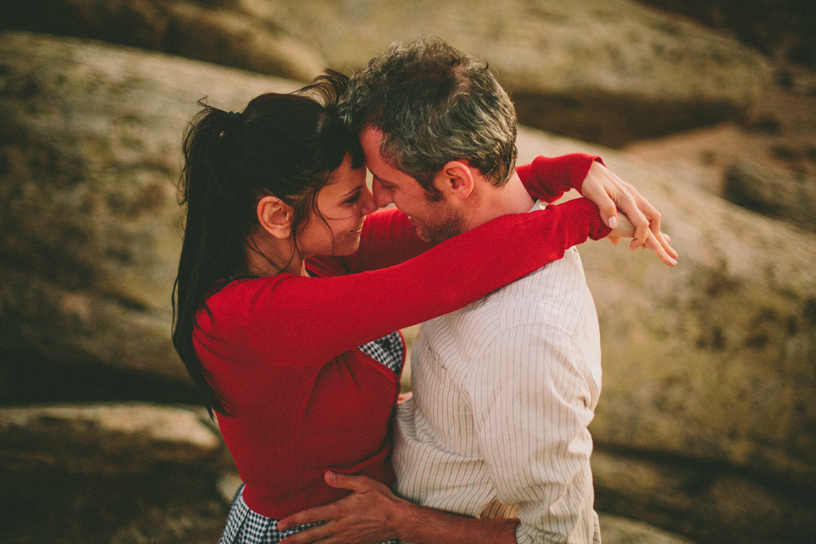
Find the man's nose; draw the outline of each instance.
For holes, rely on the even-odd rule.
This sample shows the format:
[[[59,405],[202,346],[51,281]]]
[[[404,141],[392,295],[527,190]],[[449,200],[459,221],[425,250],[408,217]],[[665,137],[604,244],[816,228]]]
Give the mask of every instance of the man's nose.
[[[375,178],[372,185],[374,201],[378,207],[382,208],[393,202],[393,201],[388,191],[384,190],[379,182]]]

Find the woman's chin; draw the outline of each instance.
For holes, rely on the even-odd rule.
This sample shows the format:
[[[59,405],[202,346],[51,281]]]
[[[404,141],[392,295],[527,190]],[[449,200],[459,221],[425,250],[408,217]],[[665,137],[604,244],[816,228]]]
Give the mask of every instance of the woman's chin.
[[[361,239],[359,233],[350,233],[345,239],[342,244],[338,244],[334,254],[337,256],[347,256],[356,252],[359,248]]]

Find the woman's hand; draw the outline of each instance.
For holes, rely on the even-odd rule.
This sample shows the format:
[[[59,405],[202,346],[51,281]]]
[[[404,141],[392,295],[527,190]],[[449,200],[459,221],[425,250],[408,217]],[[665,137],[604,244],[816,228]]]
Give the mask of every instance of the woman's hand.
[[[352,494],[333,503],[303,511],[278,521],[278,529],[283,530],[302,524],[320,521],[326,522],[310,528],[282,540],[280,544],[303,544],[315,542],[322,544],[375,544],[398,537],[392,522],[399,516],[400,510],[406,502],[394,495],[388,487],[365,476],[351,476],[327,472],[324,477],[327,484],[333,487],[353,490]]]
[[[629,236],[625,234],[620,234],[615,230],[618,225],[618,210],[626,215],[634,230],[633,239],[629,248],[633,250],[640,246],[653,250],[666,265],[675,266],[678,253],[669,245],[669,237],[661,232],[661,214],[630,184],[624,181],[596,160],[592,165],[582,185],[582,194],[598,206],[602,219],[614,230],[608,237],[613,244],[617,244],[622,236]]]

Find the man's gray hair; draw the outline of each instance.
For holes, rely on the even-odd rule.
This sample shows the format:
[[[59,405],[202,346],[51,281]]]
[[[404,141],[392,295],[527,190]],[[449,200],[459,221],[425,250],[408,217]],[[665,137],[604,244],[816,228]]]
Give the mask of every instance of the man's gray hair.
[[[436,38],[426,38],[406,45],[392,44],[385,54],[371,59],[366,68],[350,77],[349,86],[339,105],[340,111],[352,131],[359,133],[369,126],[380,129],[384,135],[381,152],[384,157],[393,161],[398,169],[414,177],[429,195],[440,195],[433,185],[434,175],[450,160],[466,160],[496,186],[501,187],[507,182],[514,168],[517,155],[516,140],[518,124],[514,106],[489,69],[487,65]]]

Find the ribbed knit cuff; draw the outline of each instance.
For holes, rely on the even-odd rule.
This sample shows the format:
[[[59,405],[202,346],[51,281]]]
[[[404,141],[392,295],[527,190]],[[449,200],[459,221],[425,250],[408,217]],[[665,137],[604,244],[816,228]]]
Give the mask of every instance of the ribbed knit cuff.
[[[573,153],[552,158],[537,157],[531,165],[522,166],[518,169],[529,168],[535,179],[542,179],[545,175],[548,180],[557,180],[559,185],[553,188],[562,193],[574,188],[580,192],[584,181],[593,162],[597,161],[603,164],[601,157],[580,153]]]
[[[612,230],[602,220],[599,210],[596,205],[587,199],[583,198],[577,198],[558,205],[562,208],[564,219],[568,222],[571,245],[579,244],[586,240],[587,236],[593,240],[597,240],[606,237]]]

